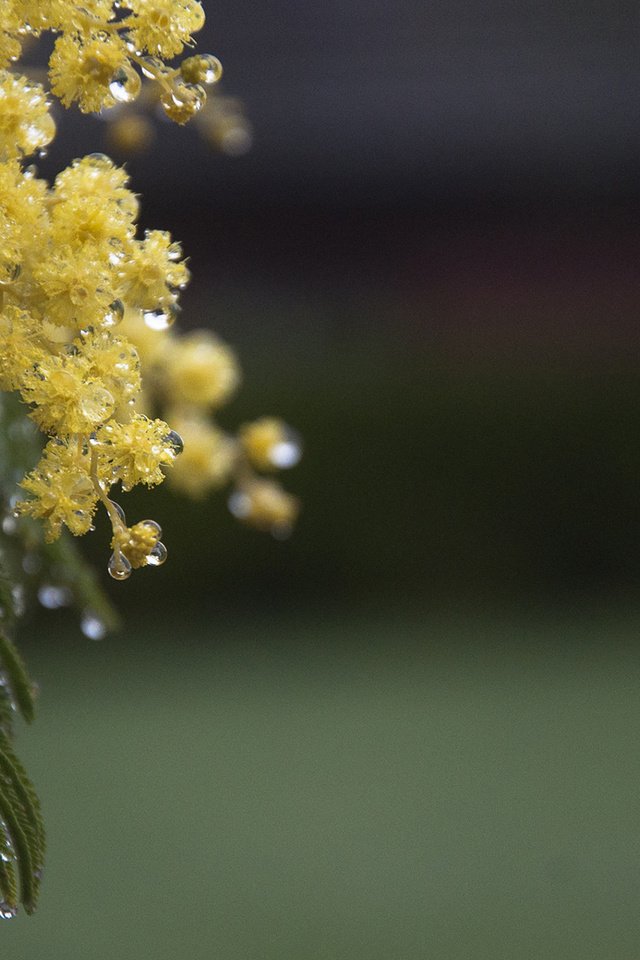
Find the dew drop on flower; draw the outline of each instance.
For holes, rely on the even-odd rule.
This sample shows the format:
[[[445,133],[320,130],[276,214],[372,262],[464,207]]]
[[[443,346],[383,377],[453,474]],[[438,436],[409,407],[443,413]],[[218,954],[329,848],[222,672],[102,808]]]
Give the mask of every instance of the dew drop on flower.
[[[215,84],[221,79],[223,72],[223,68],[222,64],[218,58],[212,55],[205,54],[200,58],[204,68],[201,77],[201,81],[208,85]]]
[[[165,330],[172,326],[175,321],[177,312],[174,304],[167,307],[160,307],[150,310],[143,311],[143,318],[146,326],[153,330],[158,331]]]
[[[109,310],[102,320],[102,326],[108,328],[112,328],[118,325],[123,318],[125,309],[122,301],[116,298],[110,305]]]
[[[121,505],[113,500],[109,501],[113,508],[124,525],[126,526],[126,516],[124,511]]]
[[[113,98],[119,103],[130,103],[135,100],[139,93],[141,88],[141,80],[139,74],[128,63],[117,70],[109,86],[109,90]]]
[[[80,625],[82,633],[89,639],[98,641],[103,639],[106,634],[106,627],[103,621],[95,614],[90,611],[84,611],[82,616]]]
[[[190,83],[203,83],[209,85],[217,83],[221,78],[223,74],[223,68],[219,59],[211,54],[204,54],[188,58],[187,60],[183,61],[180,68],[183,78]]]
[[[152,520],[146,520],[142,521],[142,525],[147,529],[157,536],[158,540],[162,535],[162,528],[156,521]]]
[[[90,423],[99,423],[107,418],[114,408],[114,399],[111,393],[107,390],[98,386],[89,394],[82,397],[79,404],[81,413]]]
[[[158,78],[158,76],[166,72],[166,68],[163,62],[158,58],[150,56],[143,56],[140,65],[144,76],[148,79],[154,80]]]
[[[73,163],[76,165],[83,163],[87,163],[92,166],[100,168],[109,167],[113,166],[111,159],[105,154],[101,152],[93,152],[82,158],[78,159]]]
[[[160,566],[167,560],[167,550],[165,546],[162,542],[158,542],[147,556],[147,565],[154,566]]]
[[[108,572],[113,579],[120,581],[126,580],[130,577],[132,570],[131,562],[121,553],[118,557],[115,553],[112,554],[108,564]]]
[[[171,430],[164,439],[167,444],[172,448],[175,456],[179,455],[183,452],[184,444],[181,436],[175,430]]]
[[[0,919],[12,919],[16,917],[17,911],[15,907],[11,906],[5,902],[0,902]]]

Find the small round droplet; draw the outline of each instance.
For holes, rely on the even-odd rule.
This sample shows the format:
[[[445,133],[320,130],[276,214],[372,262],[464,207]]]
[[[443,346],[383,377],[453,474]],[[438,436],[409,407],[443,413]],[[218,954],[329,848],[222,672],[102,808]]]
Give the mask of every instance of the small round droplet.
[[[112,328],[118,325],[123,319],[125,308],[123,302],[117,298],[111,303],[108,311],[103,318],[102,322],[102,326],[108,328]]]
[[[168,70],[163,62],[163,61],[158,58],[151,56],[143,56],[140,63],[141,69],[144,75],[147,79],[156,80]]]
[[[127,558],[122,554],[116,555],[112,554],[108,564],[108,571],[111,577],[118,581],[122,581],[126,580],[131,576],[132,568],[131,564]]]
[[[223,69],[222,64],[218,58],[210,54],[203,54],[188,58],[181,63],[180,68],[182,76],[187,82],[191,83],[211,85],[217,83],[221,78],[223,74]]]
[[[200,84],[189,84],[179,80],[174,82],[170,90],[163,92],[160,98],[161,107],[168,118],[180,124],[186,123],[201,110],[206,100],[206,91]]]
[[[10,905],[3,901],[4,902],[0,902],[0,919],[4,919],[9,920],[15,918],[17,914],[17,910],[15,906]]]
[[[95,387],[91,392],[84,395],[80,400],[79,406],[82,414],[90,423],[95,424],[99,423],[105,420],[113,411],[115,403],[113,396],[108,390],[100,387]]]
[[[172,304],[166,307],[160,306],[154,309],[143,311],[143,318],[146,326],[153,330],[159,331],[165,330],[172,326],[175,321],[177,313],[176,307]]]
[[[164,439],[166,444],[172,448],[175,457],[183,453],[184,444],[181,436],[175,430],[171,430]]]
[[[156,536],[158,541],[162,535],[162,528],[156,521],[152,520],[146,520],[142,521],[142,527],[144,527]]]
[[[160,566],[167,560],[167,549],[163,543],[159,541],[147,556],[147,565],[154,566]]]
[[[103,621],[95,614],[90,611],[85,611],[82,616],[80,625],[82,633],[89,639],[97,641],[102,640],[106,634],[106,627]]]
[[[139,74],[130,64],[126,64],[117,70],[109,86],[109,91],[116,102],[121,103],[130,103],[137,98],[141,88],[141,80]]]
[[[120,504],[113,500],[109,501],[122,523],[126,526],[126,517],[125,512]]]

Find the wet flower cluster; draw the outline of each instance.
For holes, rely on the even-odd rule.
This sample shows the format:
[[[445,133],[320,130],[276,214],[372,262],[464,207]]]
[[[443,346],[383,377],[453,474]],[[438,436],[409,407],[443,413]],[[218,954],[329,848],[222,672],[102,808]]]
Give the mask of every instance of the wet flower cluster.
[[[49,61],[49,78],[52,91],[66,107],[76,103],[83,112],[96,112],[114,105],[134,101],[141,89],[141,75],[158,83],[161,106],[169,118],[179,123],[185,123],[202,108],[206,100],[206,85],[217,83],[222,73],[221,63],[214,56],[206,54],[187,57],[175,68],[164,63],[181,55],[204,24],[205,17],[202,5],[196,0],[129,0],[113,3],[109,0],[87,0],[80,4],[59,0],[5,0],[0,31],[0,67],[8,67],[19,58],[25,39],[49,30],[57,35]]]
[[[79,6],[62,0],[7,0],[0,29],[0,389],[17,393],[46,439],[41,459],[20,482],[27,498],[13,504],[15,514],[43,521],[46,541],[56,541],[64,527],[77,536],[92,530],[96,510],[102,505],[112,524],[110,575],[125,580],[134,568],[160,565],[167,558],[159,525],[151,519],[129,525],[113,491],[160,484],[168,473],[174,488],[197,499],[231,481],[230,510],[245,523],[284,537],[296,518],[299,503],[266,474],[294,464],[300,455],[299,441],[281,421],[267,417],[245,426],[236,437],[223,432],[214,421],[215,412],[231,397],[241,379],[232,351],[207,330],[180,336],[173,325],[189,275],[180,245],[161,229],[137,235],[138,197],[130,190],[126,172],[101,153],[76,160],[49,185],[28,163],[56,134],[44,87],[8,69],[19,56],[24,37],[49,29],[57,34],[49,65],[52,92],[67,106],[76,102],[82,111],[96,111],[135,98],[141,86],[140,73],[159,84],[161,104],[169,117],[181,124],[200,109],[205,99],[203,84],[215,83],[222,71],[217,59],[208,55],[189,56],[172,69],[162,59],[179,56],[205,22],[201,5],[193,0],[130,0],[126,3],[90,0]]]

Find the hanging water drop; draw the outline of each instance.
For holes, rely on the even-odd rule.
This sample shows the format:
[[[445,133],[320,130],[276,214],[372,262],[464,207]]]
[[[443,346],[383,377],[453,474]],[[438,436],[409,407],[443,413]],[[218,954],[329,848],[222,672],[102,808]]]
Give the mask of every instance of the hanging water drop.
[[[148,530],[157,537],[158,541],[162,535],[162,528],[156,521],[152,520],[145,520],[141,522],[142,526]]]
[[[184,444],[181,436],[176,431],[172,430],[164,438],[165,442],[172,450],[174,456],[178,456],[183,452]]]
[[[126,580],[131,576],[132,568],[131,564],[127,558],[122,554],[116,555],[112,554],[108,564],[108,571],[111,577],[118,581],[122,581]]]
[[[147,556],[147,565],[154,566],[160,566],[167,560],[167,549],[163,543],[159,541]]]
[[[124,526],[126,526],[126,516],[124,510],[120,504],[113,500],[109,500],[109,502],[118,516]]]
[[[3,901],[4,902],[0,902],[0,919],[7,919],[7,920],[15,918],[17,914],[17,910],[15,906],[10,905]]]
[[[102,322],[102,326],[106,328],[112,328],[118,325],[123,319],[125,308],[123,302],[117,298],[111,303],[108,311],[103,318]]]
[[[190,83],[211,85],[216,83],[221,79],[223,72],[222,64],[218,58],[210,54],[203,54],[188,58],[181,63],[180,68],[183,79]]]
[[[129,64],[124,64],[115,74],[109,86],[109,91],[116,102],[121,103],[130,103],[137,98],[141,88],[141,80],[139,75],[133,67]]]
[[[152,330],[159,331],[165,330],[172,326],[175,321],[177,312],[176,307],[172,304],[166,307],[160,306],[151,310],[147,310],[143,311],[143,318],[146,325]]]

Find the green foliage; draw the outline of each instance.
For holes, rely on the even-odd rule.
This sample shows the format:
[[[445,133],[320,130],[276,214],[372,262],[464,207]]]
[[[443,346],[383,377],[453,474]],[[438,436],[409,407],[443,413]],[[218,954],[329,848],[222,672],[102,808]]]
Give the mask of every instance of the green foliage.
[[[13,916],[20,901],[28,913],[33,912],[37,902],[45,848],[44,831],[39,802],[34,789],[22,765],[13,751],[11,740],[12,729],[11,712],[18,711],[29,723],[34,717],[33,688],[17,650],[5,634],[0,633],[0,766],[0,916]]]
[[[8,688],[10,701],[16,704],[21,714],[27,722],[32,722],[34,714],[33,688],[27,674],[25,665],[16,648],[4,635],[0,634],[0,662],[2,666],[5,683]]]

